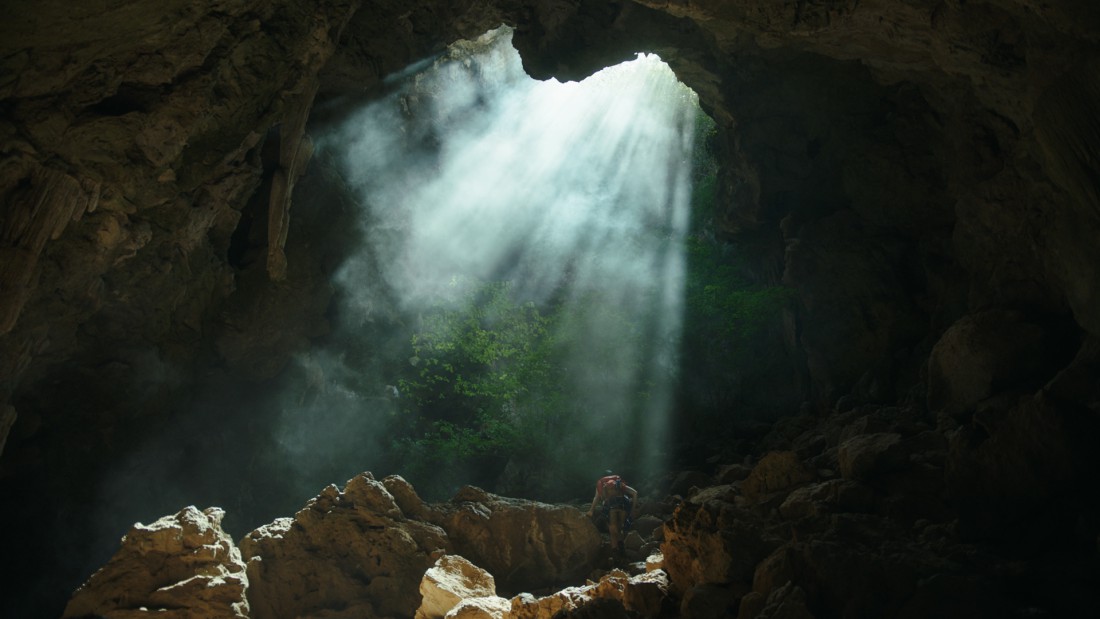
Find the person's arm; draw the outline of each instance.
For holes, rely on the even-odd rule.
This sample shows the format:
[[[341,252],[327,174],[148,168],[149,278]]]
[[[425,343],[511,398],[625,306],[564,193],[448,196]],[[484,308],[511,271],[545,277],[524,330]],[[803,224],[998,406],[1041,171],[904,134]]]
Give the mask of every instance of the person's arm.
[[[637,499],[638,495],[637,491],[633,488],[629,486],[624,486],[626,494],[630,495],[631,504],[631,508],[630,517],[633,518],[637,511]]]
[[[598,488],[595,494],[587,514],[590,518],[593,514],[600,497]]]

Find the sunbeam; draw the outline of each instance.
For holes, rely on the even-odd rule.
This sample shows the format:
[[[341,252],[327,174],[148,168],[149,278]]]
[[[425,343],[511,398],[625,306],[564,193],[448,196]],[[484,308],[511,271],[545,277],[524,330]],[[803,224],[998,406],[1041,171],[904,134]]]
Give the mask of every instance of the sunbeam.
[[[641,476],[662,469],[681,327],[694,119],[699,112],[696,97],[657,56],[640,54],[636,59],[602,71],[581,82],[536,81],[525,75],[506,28],[462,44],[406,79],[385,99],[370,104],[320,141],[320,147],[340,155],[345,174],[364,206],[364,251],[348,259],[337,278],[346,298],[342,315],[347,338],[354,338],[354,328],[380,318],[379,298],[393,299],[389,312],[412,321],[422,343],[428,340],[424,316],[451,302],[453,310],[467,309],[479,285],[506,281],[508,299],[548,316],[555,368],[544,385],[533,381],[516,387],[498,411],[479,412],[480,433],[494,414],[520,425],[536,408],[555,448],[542,452],[541,476],[584,475],[610,467],[626,467]],[[488,371],[523,373],[523,365],[496,360]],[[481,324],[497,339],[494,323],[502,318],[485,313]],[[409,403],[399,413],[423,420],[425,413]],[[471,381],[457,370],[449,375],[454,381]]]

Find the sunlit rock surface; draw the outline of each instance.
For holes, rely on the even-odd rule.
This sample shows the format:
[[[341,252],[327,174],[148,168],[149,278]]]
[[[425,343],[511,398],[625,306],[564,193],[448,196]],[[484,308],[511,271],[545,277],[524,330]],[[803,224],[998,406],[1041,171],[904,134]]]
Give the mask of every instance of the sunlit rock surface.
[[[553,505],[498,496],[473,487],[462,489],[449,503],[435,504],[431,518],[446,530],[455,552],[497,575],[497,585],[511,590],[576,580],[589,572],[598,556],[601,540],[596,528],[583,512],[571,506]]]
[[[245,594],[249,585],[240,551],[221,527],[222,511],[216,507],[200,511],[194,507],[188,507],[173,515],[164,517],[149,525],[137,524],[124,537],[119,551],[75,593],[65,608],[64,617],[98,616],[118,619],[149,616],[152,612],[161,617],[201,617],[235,619],[252,617]]]
[[[470,604],[488,611],[492,608],[504,605],[506,601],[496,596],[495,582],[492,575],[458,555],[446,555],[439,558],[434,565],[425,572],[419,588],[422,601],[415,614],[416,619],[440,619],[458,615],[473,616],[473,608],[460,611],[456,608],[466,600],[471,600]],[[487,601],[494,598],[500,601],[492,602]],[[474,598],[485,601],[472,602]]]
[[[331,616],[412,616],[420,604],[419,584],[424,573],[451,545],[445,532],[431,524],[407,519],[383,485],[366,472],[350,480],[343,489],[330,485],[292,518],[282,518],[247,535],[240,544],[250,578],[249,594],[253,619],[272,618],[327,613]]]

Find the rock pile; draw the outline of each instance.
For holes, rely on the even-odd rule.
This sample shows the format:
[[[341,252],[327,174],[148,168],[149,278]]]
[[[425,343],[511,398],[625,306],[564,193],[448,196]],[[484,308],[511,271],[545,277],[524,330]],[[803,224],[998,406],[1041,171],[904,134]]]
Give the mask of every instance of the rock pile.
[[[916,407],[858,407],[812,422],[796,417],[779,423],[748,459],[671,477],[665,488],[684,493],[646,502],[615,568],[607,569],[604,543],[595,525],[575,507],[500,497],[474,487],[463,488],[449,503],[426,504],[403,478],[360,474],[342,489],[330,485],[296,514],[250,532],[236,547],[220,528],[221,511],[189,508],[148,526],[135,525],[116,556],[73,596],[64,616],[128,617],[156,609],[168,617],[415,617],[419,619],[550,619],[554,617],[683,617],[687,618],[922,617],[1093,616],[1100,608],[1089,592],[1098,572],[1096,525],[1080,517],[1071,527],[1051,518],[1073,513],[1054,492],[1025,485],[1016,490],[1017,507],[1002,514],[994,528],[987,509],[975,509],[969,498],[1003,492],[993,450],[1025,450],[1033,439],[1016,425],[1043,422],[1052,404],[1041,396],[1010,408],[994,438],[967,448],[959,437],[973,431]],[[1073,453],[1051,449],[1046,462],[1074,461]],[[1041,499],[1049,502],[1049,511],[1029,511]]]
[[[527,587],[535,590],[577,581],[593,571],[600,556],[601,540],[595,525],[577,508],[497,496],[471,486],[462,490],[448,503],[426,504],[405,480],[395,475],[378,481],[368,472],[349,480],[343,489],[331,484],[291,518],[280,518],[247,534],[237,546],[219,526],[223,512],[214,507],[201,512],[192,506],[147,526],[135,525],[112,560],[75,593],[63,616],[129,617],[156,611],[167,617],[248,617],[259,619],[293,616],[439,618],[461,606],[463,616],[503,616],[513,603],[495,595],[498,580],[512,589]]]

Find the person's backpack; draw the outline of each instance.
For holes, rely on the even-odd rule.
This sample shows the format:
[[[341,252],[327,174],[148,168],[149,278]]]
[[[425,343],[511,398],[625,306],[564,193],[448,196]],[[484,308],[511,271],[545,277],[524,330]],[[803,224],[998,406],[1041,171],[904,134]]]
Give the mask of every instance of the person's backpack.
[[[599,479],[597,483],[597,490],[601,498],[606,498],[609,496],[608,491],[614,488],[615,496],[620,496],[623,494],[622,489],[623,482],[619,475],[608,475]]]

